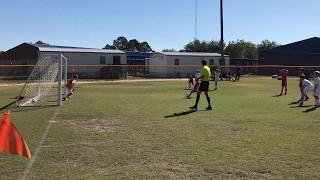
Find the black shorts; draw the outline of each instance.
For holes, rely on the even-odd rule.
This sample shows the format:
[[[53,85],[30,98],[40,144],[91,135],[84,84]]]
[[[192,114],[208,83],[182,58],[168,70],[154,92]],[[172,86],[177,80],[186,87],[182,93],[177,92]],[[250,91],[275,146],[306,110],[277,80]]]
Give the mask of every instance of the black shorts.
[[[201,81],[200,88],[199,86],[199,91],[208,91],[209,89],[209,81]]]

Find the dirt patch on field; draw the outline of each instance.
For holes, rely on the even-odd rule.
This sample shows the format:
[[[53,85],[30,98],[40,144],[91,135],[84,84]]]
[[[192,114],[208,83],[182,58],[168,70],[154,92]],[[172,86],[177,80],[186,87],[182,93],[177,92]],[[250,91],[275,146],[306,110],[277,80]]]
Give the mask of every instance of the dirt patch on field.
[[[64,156],[62,157],[61,157],[55,160],[55,164],[59,166],[82,166],[84,164],[80,159],[74,158]]]
[[[247,128],[235,127],[237,128],[232,128],[232,131],[235,133],[243,133],[249,130],[245,129]]]
[[[50,122],[55,123],[68,124],[77,129],[84,129],[89,131],[102,133],[105,132],[113,133],[120,130],[119,125],[114,121],[106,119],[88,119],[84,120],[58,120],[52,121]]]

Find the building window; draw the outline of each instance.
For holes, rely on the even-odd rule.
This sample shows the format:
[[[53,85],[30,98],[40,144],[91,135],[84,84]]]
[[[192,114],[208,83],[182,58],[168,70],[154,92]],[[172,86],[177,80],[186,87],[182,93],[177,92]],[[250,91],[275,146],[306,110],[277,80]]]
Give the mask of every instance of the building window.
[[[214,59],[210,59],[210,65],[214,65]]]
[[[121,57],[119,56],[113,56],[113,65],[120,65],[121,63],[120,64]]]
[[[173,65],[179,65],[179,59],[175,59],[175,63],[174,61],[175,64]]]
[[[104,56],[100,56],[100,64],[106,64],[106,57]]]
[[[219,59],[219,65],[225,65],[225,59]]]

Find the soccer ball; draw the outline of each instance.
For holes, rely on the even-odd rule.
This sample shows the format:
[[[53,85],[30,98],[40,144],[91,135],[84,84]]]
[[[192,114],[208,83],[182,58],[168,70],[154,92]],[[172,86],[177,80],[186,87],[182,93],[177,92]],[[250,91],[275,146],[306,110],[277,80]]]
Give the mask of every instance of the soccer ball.
[[[37,100],[34,98],[32,98],[32,102],[33,104],[37,103]]]
[[[190,96],[189,92],[188,94],[187,92],[186,97],[189,98]]]

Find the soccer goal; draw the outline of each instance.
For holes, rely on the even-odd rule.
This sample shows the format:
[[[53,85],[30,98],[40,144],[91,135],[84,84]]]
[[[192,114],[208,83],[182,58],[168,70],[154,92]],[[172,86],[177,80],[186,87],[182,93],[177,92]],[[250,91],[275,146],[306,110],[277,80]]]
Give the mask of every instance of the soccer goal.
[[[19,107],[40,106],[61,106],[62,104],[61,99],[62,101],[62,90],[65,89],[65,84],[67,80],[67,59],[61,54],[43,54],[45,55],[40,55],[38,61],[33,69],[21,91],[16,101],[16,105]]]

